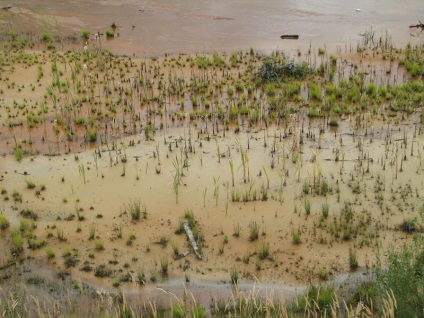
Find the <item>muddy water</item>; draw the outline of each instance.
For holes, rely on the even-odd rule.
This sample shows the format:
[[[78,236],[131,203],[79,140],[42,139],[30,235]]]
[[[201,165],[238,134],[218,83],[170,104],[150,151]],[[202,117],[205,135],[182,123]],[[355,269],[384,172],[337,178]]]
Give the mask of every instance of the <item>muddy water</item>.
[[[328,129],[320,137],[318,121],[305,126],[305,134],[310,130],[314,136],[305,139],[299,153],[300,161],[292,162],[291,146],[299,137],[301,123],[297,123],[295,133],[279,140],[280,131],[284,136],[284,129],[277,127],[234,135],[228,132],[224,138],[222,131],[209,141],[206,134],[192,138],[197,152],[188,154],[188,167],[184,168],[177,200],[173,185],[176,156],[181,161],[181,141],[179,148],[175,148],[175,140],[185,135],[180,130],[146,143],[141,137],[135,146],[126,148],[127,162],[110,166],[109,155],[106,147],[96,165],[92,151],[78,154],[50,158],[43,156],[27,157],[20,163],[10,156],[3,158],[0,173],[3,179],[2,186],[9,194],[9,201],[2,199],[1,208],[13,227],[19,226],[20,218],[17,211],[28,208],[38,213],[36,235],[55,251],[57,259],[51,266],[68,272],[81,280],[108,288],[123,274],[144,272],[147,279],[160,276],[160,263],[165,257],[169,262],[169,275],[183,278],[187,276],[195,280],[229,281],[231,267],[239,270],[241,283],[258,279],[262,282],[276,282],[290,287],[315,281],[318,268],[325,268],[334,275],[348,271],[348,247],[356,246],[360,266],[365,267],[373,263],[377,247],[384,248],[391,244],[399,244],[412,238],[397,229],[402,220],[414,217],[424,192],[422,177],[423,169],[421,157],[423,138],[415,128],[420,119],[414,115],[404,122],[396,120],[385,123],[367,114],[369,128],[361,127],[352,135],[354,117],[343,118],[337,131]],[[184,260],[174,261],[172,246],[178,246],[180,253],[190,248],[184,236],[175,234],[180,219],[187,208],[192,210],[198,222],[198,227],[205,240],[202,247],[203,260],[196,260],[192,254],[188,258],[190,265],[187,271],[183,271]],[[340,218],[345,202],[350,202],[354,216],[352,222],[354,231],[350,239],[335,238],[330,231]],[[315,194],[302,195],[303,183],[314,181],[320,172],[332,190],[326,197]],[[79,270],[85,261],[93,268],[101,264],[108,264],[115,272],[114,277],[102,279],[95,278],[94,273]],[[134,199],[146,206],[147,218],[134,223],[124,209]],[[68,249],[76,251],[79,264],[73,268],[65,269],[61,255]],[[239,193],[241,198],[251,191],[257,193],[257,200],[248,202],[232,202],[232,191]],[[247,152],[249,159],[247,177],[250,181],[245,182],[238,141]],[[96,237],[104,243],[104,251],[95,251],[93,240],[88,239],[91,227],[95,229]],[[259,225],[260,237],[255,242],[248,241],[252,221]],[[37,196],[35,190],[27,189],[26,180],[32,180],[37,186],[45,185],[47,189]],[[320,221],[321,205],[327,201],[331,205],[328,220]],[[260,261],[257,254],[263,244],[269,244],[270,258]],[[302,245],[293,245],[291,232],[298,229],[302,231]],[[23,203],[14,203],[11,195],[14,190],[22,193]],[[229,154],[234,163],[235,184],[232,188]],[[27,251],[35,258],[45,259],[45,251]],[[263,202],[261,193],[268,184],[265,169],[269,176],[268,198]],[[305,215],[304,201],[309,199],[312,205],[310,216]],[[335,152],[337,148],[346,155],[335,163]],[[132,232],[137,237],[130,246],[125,242]],[[241,227],[240,237],[232,237],[236,225]],[[64,232],[65,242],[58,241],[57,234],[60,230]],[[401,147],[405,133],[409,142],[406,150]],[[270,148],[275,141],[278,152],[273,156]],[[76,220],[77,210],[85,217],[84,221]],[[405,156],[407,160],[400,171],[401,159]],[[113,152],[113,159],[120,159],[120,154]],[[79,173],[81,165],[85,167],[85,175]],[[118,237],[117,229],[122,229],[122,238]],[[281,171],[287,171],[287,175],[281,178]],[[160,157],[152,156],[159,149]],[[381,194],[382,206],[377,199]],[[226,235],[229,243],[223,244]],[[169,142],[174,142],[170,152]],[[381,184],[376,191],[378,179]],[[221,155],[218,159],[218,145]]]
[[[186,136],[187,130],[173,129],[157,136],[155,141],[145,142],[143,136],[130,137],[140,143],[126,149],[128,162],[110,166],[109,153],[105,148],[96,165],[92,151],[75,155],[27,157],[19,164],[10,156],[1,159],[0,172],[3,187],[9,194],[9,201],[2,199],[0,207],[15,228],[21,220],[17,212],[28,207],[39,213],[36,232],[56,254],[56,260],[51,262],[51,269],[67,271],[80,280],[108,289],[125,272],[137,273],[143,271],[148,279],[159,275],[161,259],[169,258],[169,280],[161,281],[159,286],[179,292],[186,274],[193,282],[202,281],[194,290],[211,289],[209,282],[229,282],[229,269],[235,265],[240,273],[242,283],[257,279],[266,283],[275,282],[289,294],[295,287],[317,279],[316,272],[321,267],[335,275],[348,271],[348,246],[357,247],[360,266],[364,267],[373,262],[376,248],[408,241],[410,237],[396,229],[403,219],[414,217],[423,193],[421,149],[424,142],[422,135],[415,136],[415,124],[420,123],[417,114],[403,122],[398,119],[391,119],[389,124],[367,113],[368,127],[376,127],[372,134],[363,127],[353,136],[355,117],[344,117],[337,129],[327,129],[323,135],[319,135],[319,121],[305,126],[305,132],[310,129],[315,136],[305,140],[298,163],[292,162],[292,144],[299,139],[300,121],[294,133],[276,141],[279,146],[278,154],[273,158],[271,147],[275,137],[285,133],[283,126],[236,135],[228,132],[224,138],[222,131],[208,140],[206,134],[196,137],[198,131],[192,126],[196,153],[189,154],[189,168],[185,168],[177,204],[173,184],[175,170],[173,159],[181,155],[180,148],[175,149],[175,140]],[[37,19],[51,15],[68,29],[77,32],[84,28],[94,32],[108,28],[112,20],[118,24],[119,38],[101,44],[118,52],[142,54],[160,54],[167,51],[176,52],[230,51],[252,47],[268,50],[291,48],[326,45],[333,46],[356,42],[361,39],[358,33],[371,26],[378,32],[388,30],[397,44],[409,40],[409,23],[418,21],[419,1],[410,1],[405,4],[372,2],[356,2],[355,6],[347,7],[332,3],[295,2],[283,4],[272,1],[265,4],[253,2],[243,6],[238,2],[225,3],[215,2],[154,2],[78,1],[46,5],[34,0],[28,12],[36,12]],[[175,235],[175,230],[186,209],[193,209],[205,241],[202,262],[189,255],[190,266],[187,272],[182,272],[183,261],[173,261],[172,243],[178,246],[181,252],[189,248],[184,236]],[[345,201],[352,202],[356,215],[355,222],[366,220],[368,225],[357,223],[365,229],[348,242],[330,235],[331,222],[339,217]],[[327,198],[314,194],[303,196],[302,184],[318,175],[318,168],[334,191]],[[230,193],[234,190],[242,196],[251,188],[260,196],[261,190],[267,183],[264,167],[271,177],[268,201],[232,202]],[[123,213],[130,200],[140,200],[147,208],[147,219],[134,223]],[[101,264],[109,264],[116,277],[101,279],[80,270],[84,261],[94,268]],[[79,265],[65,270],[61,255],[67,248],[78,252]],[[246,151],[249,144],[249,182],[244,182],[238,140]],[[327,199],[330,205],[330,216],[323,228],[319,227],[321,206]],[[105,246],[105,251],[95,251],[93,242],[87,238],[91,227]],[[262,235],[258,241],[249,242],[249,227],[252,222],[258,223]],[[271,259],[258,261],[257,252],[264,242],[270,245]],[[34,191],[26,188],[26,180],[45,185],[47,190],[37,197]],[[300,33],[300,41],[284,42],[278,39],[281,33]],[[292,245],[291,230],[300,228],[302,232],[302,245]],[[229,160],[230,154],[235,166],[235,187],[231,186]],[[311,216],[307,217],[303,206],[305,197],[312,202]],[[14,190],[22,192],[23,203],[14,203],[11,194]],[[288,169],[280,201],[279,196],[281,181],[279,172]],[[27,252],[37,259],[46,259],[45,252],[41,250]],[[334,160],[336,148],[345,153],[344,162]],[[132,284],[121,284],[129,294],[138,292]],[[407,151],[403,150],[401,142],[406,131],[409,141]],[[377,178],[381,178],[384,186],[382,191],[374,191]],[[67,241],[59,242],[56,229],[63,230]],[[126,245],[126,239],[132,232],[137,236],[132,245]],[[232,236],[235,225],[241,227],[240,239]],[[86,220],[79,222],[74,218],[78,209]],[[401,173],[399,167],[403,154],[408,157]],[[86,181],[79,172],[80,164],[85,167]],[[229,237],[229,243],[220,251],[225,235]],[[381,209],[376,198],[382,192],[383,204]],[[163,238],[169,242],[165,247],[157,243]],[[116,231],[123,228],[123,238],[118,238]],[[152,155],[160,149],[160,161]],[[5,233],[0,241],[10,244]],[[247,264],[241,261],[247,255],[251,255]],[[386,145],[387,129],[392,135]],[[2,256],[3,261],[9,250],[4,248]],[[224,157],[218,158],[218,144]],[[120,159],[120,154],[113,152],[113,159]],[[169,141],[174,143],[173,150],[169,151]],[[340,199],[335,191],[340,187]],[[73,213],[74,220],[66,220]],[[228,292],[231,287],[223,283]],[[49,231],[54,237],[47,238]]]
[[[104,47],[123,53],[143,55],[186,52],[186,53],[245,50],[251,47],[265,51],[293,49],[304,49],[311,45],[316,48],[324,45],[333,50],[338,46],[343,49],[350,45],[354,46],[363,39],[359,34],[371,29],[375,30],[376,37],[385,36],[386,30],[397,46],[402,46],[409,41],[423,38],[413,30],[409,30],[408,26],[417,23],[422,17],[424,6],[422,0],[409,0],[405,1],[389,0],[385,1],[375,0],[344,1],[330,0],[313,1],[309,0],[231,1],[220,0],[212,1],[179,0],[143,1],[130,0],[108,1],[103,0],[48,1],[35,0],[28,3],[17,3],[24,8],[28,8],[36,14],[38,21],[55,20],[66,29],[80,33],[82,29],[88,29],[91,33],[104,32],[114,21],[118,26],[119,39],[103,42]],[[297,34],[301,37],[296,41],[280,40],[281,34]]]

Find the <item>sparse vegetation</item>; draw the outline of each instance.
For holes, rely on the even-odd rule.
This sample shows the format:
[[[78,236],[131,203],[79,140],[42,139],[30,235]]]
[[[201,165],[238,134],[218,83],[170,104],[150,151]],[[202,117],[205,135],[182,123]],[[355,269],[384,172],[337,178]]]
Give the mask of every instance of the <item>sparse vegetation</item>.
[[[69,273],[76,282],[81,274],[111,278],[102,282],[106,286],[122,287],[131,282],[155,284],[172,269],[190,280],[190,270],[206,275],[219,263],[235,285],[242,278],[250,283],[256,269],[264,280],[273,277],[273,268],[301,284],[328,280],[342,269],[356,270],[360,265],[371,271],[370,280],[339,302],[331,287],[312,287],[292,304],[253,295],[235,295],[226,305],[214,304],[209,312],[218,317],[350,316],[361,315],[418,317],[422,294],[420,238],[423,230],[422,156],[424,112],[423,46],[411,44],[397,49],[386,35],[377,40],[372,33],[363,35],[364,43],[338,50],[333,54],[325,47],[297,51],[297,57],[278,50],[267,54],[253,48],[238,52],[188,55],[184,53],[140,58],[134,55],[122,56],[102,48],[104,37],[120,42],[120,32],[128,32],[127,27],[118,28],[114,22],[104,34],[81,30],[68,38],[61,35],[58,27],[38,26],[30,36],[14,24],[20,19],[15,13],[13,19],[2,19],[0,64],[0,147],[6,163],[0,167],[2,202],[0,224],[5,243],[1,282],[9,283],[9,272],[25,266],[41,254],[49,260],[48,266],[59,271],[62,279]],[[171,308],[160,308],[153,304],[134,307],[120,295],[106,304],[98,304],[98,311],[88,316],[143,316],[138,312],[153,309],[145,316],[200,316],[210,314],[187,295]],[[12,316],[45,315],[41,313],[25,314],[38,303],[25,304],[28,295],[20,297],[13,288],[13,294],[0,299],[1,311]],[[375,271],[364,256],[378,249],[384,249],[389,243],[394,245],[384,266]],[[208,261],[191,263],[192,239],[207,252]],[[75,307],[48,311],[46,315],[85,316]],[[188,241],[165,231],[175,229],[177,234],[184,233],[183,222],[188,222],[193,234]],[[334,261],[334,246],[350,252]],[[73,283],[81,294],[89,293],[83,283]],[[178,220],[179,207],[187,207],[182,218]],[[133,197],[140,197],[149,205],[149,220],[146,205]],[[59,296],[52,286],[49,295]],[[174,261],[168,261],[168,253],[173,253]],[[35,251],[46,246],[45,254]],[[13,273],[13,283],[21,277]],[[46,300],[40,312],[50,305]],[[35,43],[38,51],[30,51]],[[81,267],[72,270],[80,261]]]

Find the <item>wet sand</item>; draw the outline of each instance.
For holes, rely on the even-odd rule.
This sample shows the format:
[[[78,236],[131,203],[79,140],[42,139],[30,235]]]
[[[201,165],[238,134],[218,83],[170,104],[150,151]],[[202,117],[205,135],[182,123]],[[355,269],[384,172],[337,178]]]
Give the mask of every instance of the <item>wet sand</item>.
[[[83,29],[89,30],[92,34],[110,29],[111,22],[116,22],[119,39],[103,43],[104,47],[120,53],[143,56],[160,55],[166,52],[173,54],[179,53],[230,52],[247,49],[251,47],[268,53],[272,51],[306,50],[310,45],[315,49],[324,46],[333,51],[338,48],[343,51],[350,46],[356,47],[362,40],[361,34],[368,30],[374,30],[376,37],[386,38],[386,31],[396,46],[403,46],[410,41],[419,41],[419,33],[407,27],[412,24],[416,24],[422,18],[423,4],[421,0],[395,1],[368,1],[342,2],[334,0],[314,1],[307,0],[277,1],[211,1],[103,1],[97,0],[63,2],[34,0],[28,3],[18,1],[17,5],[36,13],[36,20],[57,22],[62,30],[70,30],[79,35]],[[296,34],[300,36],[298,41],[280,39],[281,34]]]

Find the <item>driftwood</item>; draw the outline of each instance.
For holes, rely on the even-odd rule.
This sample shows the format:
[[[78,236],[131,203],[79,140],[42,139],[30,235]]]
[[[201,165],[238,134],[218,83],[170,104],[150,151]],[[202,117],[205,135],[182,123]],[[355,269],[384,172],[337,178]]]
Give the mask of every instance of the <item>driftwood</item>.
[[[183,268],[183,271],[186,271],[189,267],[190,263],[186,258],[185,261]]]
[[[202,257],[200,254],[198,246],[194,238],[194,236],[188,222],[184,222],[183,225],[184,228],[190,241],[193,248],[193,250],[196,255],[198,259],[202,259]]]
[[[414,25],[410,25],[409,28],[419,28],[424,29],[424,24],[420,21],[419,20],[419,24]]]
[[[290,39],[295,40],[299,39],[299,35],[281,35],[280,38],[283,39]]]
[[[175,256],[174,260],[178,260],[185,257],[191,253],[191,251],[189,250],[185,252],[177,255]]]

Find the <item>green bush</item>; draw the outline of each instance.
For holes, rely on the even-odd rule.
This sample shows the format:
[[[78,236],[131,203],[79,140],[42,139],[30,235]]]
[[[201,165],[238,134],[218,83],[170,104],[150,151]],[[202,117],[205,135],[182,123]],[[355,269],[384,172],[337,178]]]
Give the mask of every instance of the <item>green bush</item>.
[[[395,312],[395,317],[424,317],[424,250],[424,235],[415,235],[413,243],[409,245],[405,244],[398,250],[391,248],[388,253],[386,264],[386,269],[382,269],[380,259],[377,263],[376,278],[379,290],[379,294],[383,295],[387,291],[392,291],[396,299],[397,305]]]

